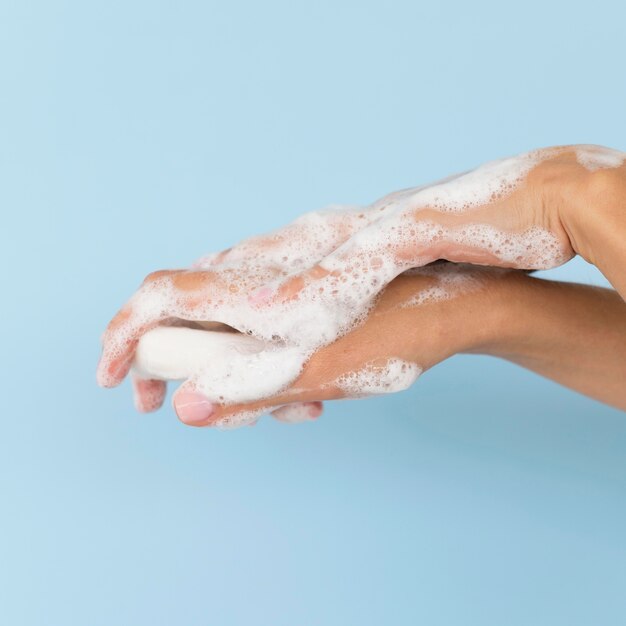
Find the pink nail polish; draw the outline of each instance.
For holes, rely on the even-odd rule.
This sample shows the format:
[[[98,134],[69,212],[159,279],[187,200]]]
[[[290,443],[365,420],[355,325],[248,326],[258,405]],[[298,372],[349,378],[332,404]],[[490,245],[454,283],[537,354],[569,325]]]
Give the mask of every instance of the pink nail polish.
[[[175,401],[175,409],[178,416],[182,421],[189,424],[198,425],[204,423],[212,416],[215,411],[214,405],[202,394],[195,392],[184,392],[176,396]]]

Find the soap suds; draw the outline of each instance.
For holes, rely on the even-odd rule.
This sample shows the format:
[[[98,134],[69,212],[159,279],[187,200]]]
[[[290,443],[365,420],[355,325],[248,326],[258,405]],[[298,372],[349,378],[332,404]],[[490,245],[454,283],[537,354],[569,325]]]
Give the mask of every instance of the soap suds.
[[[331,205],[324,208],[303,214],[291,223],[277,232],[246,239],[227,251],[202,257],[193,263],[192,267],[198,269],[225,269],[244,266],[259,271],[269,268],[274,268],[281,274],[289,274],[307,268],[311,262],[316,262],[331,252],[346,239],[370,223],[376,217],[362,207],[354,205]]]
[[[210,425],[220,430],[231,430],[246,426],[254,426],[260,417],[273,409],[269,409],[261,409],[253,411],[242,411],[227,417],[222,418]]]
[[[418,268],[414,270],[409,270],[404,273],[410,275],[417,274],[430,277],[434,280],[434,284],[419,291],[399,306],[403,308],[413,308],[426,304],[450,299],[479,288],[484,284],[475,268],[465,265],[459,265],[447,263],[431,267]]]
[[[588,145],[578,147],[576,154],[577,161],[587,169],[591,171],[596,171],[600,169],[615,168],[619,167],[626,161],[626,153],[613,149],[600,146]]]
[[[322,410],[312,407],[312,403],[295,403],[284,406],[272,411],[273,416],[280,421],[292,424],[316,420]]]
[[[227,333],[178,327],[159,327],[145,333],[139,341],[133,366],[136,373],[143,378],[166,380],[180,380],[189,379],[194,389],[211,399],[226,404],[243,403],[268,397],[279,392],[299,376],[308,354],[297,347],[281,347],[270,345],[244,334]]]
[[[199,260],[194,267],[207,271],[201,286],[185,287],[186,272],[157,274],[144,284],[126,306],[127,318],[115,331],[115,340],[105,342],[104,354],[108,360],[120,356],[135,336],[141,335],[135,362],[137,373],[169,379],[190,379],[198,390],[213,400],[225,405],[271,397],[295,381],[311,354],[363,323],[383,287],[403,271],[435,261],[443,248],[450,257],[464,258],[475,251],[478,263],[496,260],[502,265],[535,270],[557,266],[569,258],[563,245],[554,234],[536,226],[515,234],[481,223],[445,227],[432,221],[414,219],[416,209],[426,207],[447,213],[464,213],[512,193],[539,162],[559,152],[542,150],[494,162],[437,183],[392,194],[369,207],[337,206],[305,215],[277,233],[244,241],[226,252],[210,255]],[[351,394],[385,393],[408,386],[422,371],[416,365],[393,359],[382,369],[368,369],[342,379],[342,389]],[[261,306],[252,306],[247,298],[260,287],[271,286],[321,262],[328,275],[303,285],[297,298]],[[209,320],[226,324],[243,333],[214,337],[218,333],[166,326],[150,330],[157,324],[169,324],[177,319],[200,322]],[[444,279],[411,306],[446,296],[461,285],[452,278]],[[255,417],[247,416],[228,419],[221,427],[253,422]],[[595,155],[595,163],[611,160]],[[99,381],[109,383],[105,371]]]
[[[371,363],[356,371],[345,374],[334,381],[333,385],[340,389],[349,397],[354,398],[393,393],[407,389],[415,382],[422,372],[421,368],[416,364],[397,358],[390,358],[383,366]]]
[[[548,148],[536,150],[512,157],[491,161],[469,171],[446,178],[433,184],[402,190],[384,198],[373,206],[379,208],[409,204],[413,208],[428,208],[447,213],[462,213],[509,195],[524,180],[528,173],[542,161],[558,154],[563,148]]]

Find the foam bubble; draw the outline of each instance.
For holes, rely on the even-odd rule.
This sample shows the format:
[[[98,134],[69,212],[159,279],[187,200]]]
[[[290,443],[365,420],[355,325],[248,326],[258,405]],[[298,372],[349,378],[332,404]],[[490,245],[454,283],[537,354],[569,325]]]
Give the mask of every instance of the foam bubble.
[[[243,403],[272,396],[278,393],[298,377],[309,354],[298,347],[282,347],[266,344],[247,335],[200,330],[181,327],[158,327],[144,334],[138,344],[133,368],[141,377],[166,380],[181,380],[189,378],[194,389],[210,398],[225,404]]]
[[[475,270],[466,265],[445,264],[436,266],[409,270],[404,274],[417,274],[430,277],[434,280],[434,284],[416,293],[399,306],[402,308],[414,308],[425,304],[453,298],[482,287],[484,282]]]
[[[391,358],[382,365],[370,363],[357,371],[345,374],[335,380],[333,384],[348,396],[353,397],[362,397],[399,392],[406,389],[412,385],[422,373],[422,369],[416,364],[397,358]]]
[[[591,171],[595,171],[600,169],[615,168],[620,167],[626,160],[626,153],[613,149],[595,145],[586,145],[584,146],[579,146],[576,151],[576,155],[577,161],[587,169]]]
[[[216,267],[214,255],[197,265],[213,270],[216,278],[198,293],[183,294],[172,285],[172,277],[164,277],[147,284],[132,302],[132,315],[127,336],[152,320],[163,322],[165,314],[190,320],[213,320],[222,322],[265,341],[298,346],[308,353],[344,334],[363,321],[383,286],[406,269],[428,263],[435,259],[426,252],[441,244],[447,247],[450,258],[458,247],[458,258],[464,258],[469,252],[486,253],[484,264],[497,260],[500,264],[537,269],[555,266],[568,258],[556,235],[537,227],[518,233],[510,233],[486,224],[475,223],[460,227],[444,227],[431,221],[417,221],[406,213],[406,205],[426,204],[450,211],[466,210],[512,188],[548,152],[536,151],[519,157],[489,163],[473,171],[422,189],[416,195],[401,191],[378,218],[376,208],[334,207],[304,215],[291,225],[275,234],[242,242],[225,255]],[[321,261],[330,274],[305,286],[296,300],[257,308],[248,306],[247,298],[257,287],[274,283]],[[119,333],[121,346],[125,339],[123,331]],[[338,246],[347,237],[349,242]]]
[[[261,409],[250,411],[241,411],[235,414],[219,419],[211,425],[219,430],[231,430],[243,427],[244,426],[251,426],[255,425],[260,417],[267,412],[273,410],[272,408],[268,409]]]
[[[331,252],[346,239],[371,222],[374,216],[362,207],[355,205],[342,205],[336,204],[301,215],[295,221],[278,231],[244,240],[225,253],[210,254],[197,260],[193,265],[199,269],[215,269],[218,262],[221,270],[244,267],[258,271],[269,267],[279,269],[282,274],[292,273],[308,267]]]
[[[400,205],[408,205],[412,208],[428,208],[447,213],[462,213],[502,198],[508,195],[522,183],[530,171],[544,160],[556,155],[564,149],[551,148],[536,150],[511,157],[488,162],[472,170],[448,177],[432,184],[403,190],[387,196],[373,206],[381,210],[388,210]]]
[[[286,405],[275,410],[272,413],[275,418],[285,423],[295,424],[315,420],[319,415],[319,410],[314,411],[310,405],[306,403],[293,403],[295,404]]]
[[[415,208],[428,207],[444,213],[464,213],[511,193],[540,161],[558,152],[554,150],[542,150],[495,162],[427,186],[397,192],[366,208],[355,206],[335,206],[306,214],[276,233],[243,241],[227,252],[207,256],[196,263],[197,268],[208,270],[205,282],[197,288],[182,289],[179,285],[186,273],[159,275],[146,282],[129,303],[127,320],[115,331],[115,341],[105,342],[105,355],[109,358],[119,355],[137,332],[143,333],[154,325],[175,323],[176,319],[223,322],[243,333],[215,341],[204,331],[176,328],[155,329],[173,335],[159,335],[159,342],[170,347],[160,354],[161,362],[145,363],[153,335],[145,333],[139,343],[135,367],[160,372],[164,379],[190,378],[197,388],[213,400],[226,404],[271,397],[295,380],[312,352],[351,330],[364,321],[384,286],[405,270],[435,261],[441,249],[452,260],[475,256],[475,262],[533,269],[551,268],[569,259],[566,248],[552,232],[536,227],[513,233],[479,222],[445,227],[430,220],[415,220]],[[348,393],[385,393],[411,383],[422,371],[415,365],[392,359],[382,373],[367,369],[341,381]],[[248,296],[261,286],[276,284],[321,262],[328,275],[305,284],[297,298],[260,307],[249,306]],[[448,297],[466,284],[458,276],[437,269],[438,283],[408,306],[418,306],[427,301]],[[594,156],[597,162],[609,163],[608,156]],[[179,352],[187,359],[182,364],[175,361]]]

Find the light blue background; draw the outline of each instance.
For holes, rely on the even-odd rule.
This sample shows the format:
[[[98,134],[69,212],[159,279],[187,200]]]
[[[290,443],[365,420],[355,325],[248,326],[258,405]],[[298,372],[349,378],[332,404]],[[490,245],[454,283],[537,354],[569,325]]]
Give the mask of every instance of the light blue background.
[[[0,623],[10,625],[409,625],[581,625],[626,623],[626,423],[624,415],[503,362],[460,356],[427,373],[410,392],[391,397],[330,405],[319,423],[290,427],[265,420],[256,427],[229,433],[184,428],[169,407],[150,417],[133,413],[128,385],[113,391],[99,390],[93,380],[101,330],[150,270],[187,265],[193,258],[332,202],[366,203],[389,191],[431,180],[497,157],[544,145],[585,141],[626,148],[623,3],[521,2],[275,2],[55,1],[3,0],[0,4],[0,228],[4,290],[2,324],[3,413],[0,440]],[[557,274],[597,282],[594,269],[577,262]]]

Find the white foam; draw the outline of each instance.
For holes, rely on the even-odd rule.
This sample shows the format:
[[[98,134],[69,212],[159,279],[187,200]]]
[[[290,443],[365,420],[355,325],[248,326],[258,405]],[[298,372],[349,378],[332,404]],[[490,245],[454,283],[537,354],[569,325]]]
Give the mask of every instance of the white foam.
[[[293,403],[295,404],[286,405],[271,412],[276,419],[285,423],[295,424],[315,420],[319,414],[319,411],[313,411],[309,403]]]
[[[231,430],[243,427],[244,426],[251,426],[255,425],[260,417],[267,412],[274,410],[271,408],[267,409],[261,409],[250,411],[242,411],[216,421],[212,426],[220,430]]]
[[[281,230],[261,236],[246,239],[224,253],[213,253],[196,260],[192,267],[200,269],[215,269],[218,263],[222,270],[242,266],[257,271],[265,271],[269,268],[274,268],[283,275],[305,269],[331,252],[347,238],[371,222],[374,216],[362,207],[354,205],[331,205],[319,210],[305,213]]]
[[[586,145],[584,146],[579,146],[576,151],[576,155],[577,161],[587,169],[591,171],[596,171],[600,169],[615,168],[620,167],[626,160],[626,153],[613,149],[595,145]]]
[[[138,344],[133,367],[138,375],[144,378],[168,380],[180,380],[189,379],[193,388],[211,399],[226,404],[243,403],[269,397],[278,393],[297,378],[308,355],[297,347],[280,347],[266,344],[247,335],[200,330],[181,327],[158,327],[144,334]]]
[[[541,162],[563,150],[558,148],[550,148],[531,151],[512,157],[487,162],[472,170],[451,176],[432,184],[403,190],[387,196],[373,206],[381,209],[398,208],[428,208],[447,213],[462,213],[502,198],[508,195],[522,183],[529,172]]]
[[[426,276],[432,279],[435,283],[412,295],[409,299],[401,304],[400,308],[413,308],[426,304],[450,299],[482,287],[484,283],[476,269],[466,265],[445,264],[432,267],[419,268],[414,270],[410,270],[405,274],[416,274]]]
[[[362,397],[399,392],[406,389],[412,385],[422,373],[422,369],[416,364],[397,358],[391,358],[381,365],[374,363],[369,363],[359,370],[342,375],[334,381],[333,385],[341,390],[349,397]]]
[[[197,265],[215,271],[215,282],[195,292],[181,293],[175,286],[176,277],[161,277],[144,286],[131,302],[132,312],[127,325],[128,333],[118,332],[118,347],[122,347],[134,330],[148,323],[161,322],[169,316],[198,321],[211,320],[223,322],[263,340],[299,346],[309,353],[348,331],[363,320],[382,287],[404,270],[433,261],[433,246],[445,245],[452,254],[458,246],[460,259],[473,250],[491,254],[485,261],[526,268],[542,269],[560,264],[567,258],[562,245],[553,233],[534,227],[520,233],[510,233],[485,224],[471,223],[464,227],[443,227],[433,222],[415,220],[406,214],[407,206],[431,202],[442,210],[459,211],[489,200],[515,185],[545,153],[538,151],[515,158],[494,162],[443,183],[424,188],[415,195],[398,195],[402,199],[389,205],[377,220],[376,211],[354,207],[336,207],[305,215],[284,230],[266,239],[256,238],[240,244],[223,257],[217,266],[215,254]],[[315,265],[323,259],[322,265],[332,274],[305,287],[297,300],[263,307],[248,306],[247,298],[257,287],[282,281],[288,276]],[[348,243],[337,246],[347,236]],[[115,352],[115,344],[108,347]]]
[[[522,232],[509,232],[481,222],[445,227],[432,221],[414,219],[415,208],[426,207],[447,213],[467,212],[510,194],[539,162],[556,153],[547,149],[489,163],[473,170],[430,185],[398,192],[368,207],[336,206],[304,215],[288,227],[269,236],[246,240],[226,253],[214,254],[197,261],[196,268],[208,270],[205,283],[197,288],[181,288],[186,274],[162,274],[146,282],[128,304],[128,318],[115,332],[115,341],[105,342],[105,355],[109,358],[119,355],[137,333],[142,334],[134,367],[146,374],[169,379],[190,378],[197,389],[213,400],[225,404],[271,397],[295,380],[311,353],[362,323],[383,287],[402,271],[436,260],[444,249],[448,259],[465,259],[475,253],[475,262],[533,269],[553,267],[568,259],[567,251],[554,234],[535,226]],[[260,306],[249,305],[248,297],[261,286],[276,284],[319,263],[329,274],[304,286],[297,299]],[[393,359],[375,382],[371,371],[346,378],[343,383],[350,393],[369,393],[379,389],[395,389],[420,374],[416,365],[400,363]],[[244,334],[215,337],[211,332],[180,328],[149,329],[157,324],[168,324],[176,319],[223,322]],[[443,279],[422,300],[444,297],[459,286],[452,279]]]

